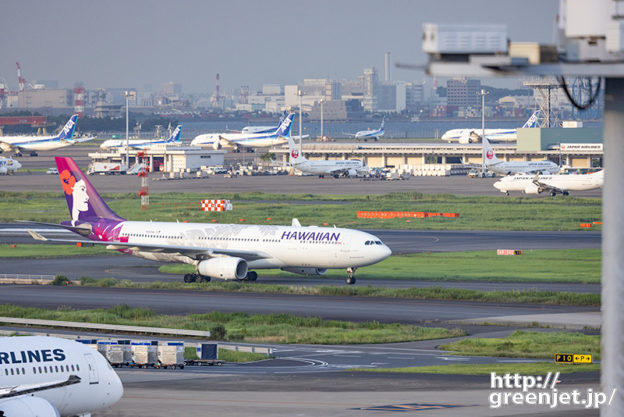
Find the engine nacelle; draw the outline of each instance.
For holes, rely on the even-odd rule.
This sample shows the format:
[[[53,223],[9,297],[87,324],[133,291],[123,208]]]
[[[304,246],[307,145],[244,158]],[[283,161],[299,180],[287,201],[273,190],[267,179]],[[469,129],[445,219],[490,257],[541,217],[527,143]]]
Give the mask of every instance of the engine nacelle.
[[[323,275],[327,272],[326,268],[301,267],[287,267],[285,268],[281,268],[281,270],[288,272],[304,275]]]
[[[349,169],[347,173],[347,174],[349,177],[353,177],[357,176],[357,171],[354,169]]]
[[[538,186],[534,184],[531,184],[527,186],[524,191],[527,194],[537,194],[541,192],[540,188]]]
[[[228,280],[243,279],[247,275],[248,269],[247,263],[244,259],[235,257],[216,257],[201,261],[197,267],[199,274],[215,278],[219,278]]]
[[[32,396],[24,396],[7,400],[0,403],[0,411],[6,416],[35,417],[59,417],[60,415],[57,409],[49,402],[43,398]]]
[[[222,147],[220,140],[215,140],[212,144],[213,149],[216,150],[220,150]]]
[[[0,175],[7,175],[8,173],[8,168],[4,167],[0,167]]]

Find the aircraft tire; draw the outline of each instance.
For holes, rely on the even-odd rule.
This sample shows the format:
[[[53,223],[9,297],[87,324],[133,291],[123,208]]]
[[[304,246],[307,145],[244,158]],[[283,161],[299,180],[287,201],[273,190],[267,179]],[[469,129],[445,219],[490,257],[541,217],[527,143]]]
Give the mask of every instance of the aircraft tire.
[[[185,274],[184,277],[184,282],[187,283],[195,282],[195,276],[192,274]]]
[[[253,282],[257,280],[258,276],[257,272],[253,271],[249,271],[247,275],[246,280],[251,281]]]
[[[356,278],[354,277],[347,277],[345,281],[347,285],[351,285],[355,284],[356,280]]]

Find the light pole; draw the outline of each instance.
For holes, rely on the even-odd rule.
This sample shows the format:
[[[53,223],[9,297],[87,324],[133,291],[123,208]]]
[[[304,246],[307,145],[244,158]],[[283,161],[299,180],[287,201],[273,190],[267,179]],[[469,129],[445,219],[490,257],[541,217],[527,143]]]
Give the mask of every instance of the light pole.
[[[323,105],[325,101],[325,99],[321,99],[320,102],[320,113],[321,131],[321,141],[324,141],[323,128]]]
[[[124,93],[125,98],[126,102],[126,157],[126,162],[125,160],[126,167],[129,167],[129,98],[134,97],[135,95],[134,91],[126,90]]]
[[[485,132],[485,121],[484,123],[485,108],[484,101],[485,97],[488,93],[488,92],[482,89],[481,90],[478,94],[481,95],[482,99],[482,175],[484,178],[486,171],[486,166],[485,161],[486,157],[485,152],[485,139],[486,141]]]
[[[299,154],[302,155],[302,90],[300,89],[298,90],[299,102]]]

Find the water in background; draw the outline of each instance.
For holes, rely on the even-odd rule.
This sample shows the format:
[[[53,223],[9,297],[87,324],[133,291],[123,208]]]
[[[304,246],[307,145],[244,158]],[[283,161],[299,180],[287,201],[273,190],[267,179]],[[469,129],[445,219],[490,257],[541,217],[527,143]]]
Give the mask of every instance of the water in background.
[[[446,121],[398,122],[386,121],[384,139],[401,138],[431,138],[440,137],[447,130],[458,128],[473,128],[480,131],[481,122],[465,121]],[[227,132],[231,130],[240,130],[249,124],[243,121],[239,122],[205,121],[198,122],[190,121],[182,121],[183,126],[182,133],[183,139],[191,139],[202,133]],[[324,122],[323,135],[332,138],[346,138],[354,135],[357,131],[366,130],[374,130],[379,128],[381,122],[355,121],[353,122]],[[316,138],[320,136],[320,122],[303,122],[303,133],[311,138]],[[486,128],[515,128],[523,126],[524,121],[502,121],[486,123]],[[602,127],[602,122],[584,122],[584,127]],[[291,133],[293,135],[298,135],[299,123],[295,120]],[[142,136],[146,137],[149,133],[143,132]],[[271,126],[270,122],[262,125]]]

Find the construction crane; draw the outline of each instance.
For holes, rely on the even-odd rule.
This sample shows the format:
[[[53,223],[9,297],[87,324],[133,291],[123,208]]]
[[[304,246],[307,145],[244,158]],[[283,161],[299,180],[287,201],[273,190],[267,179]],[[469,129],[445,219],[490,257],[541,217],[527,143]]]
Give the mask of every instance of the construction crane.
[[[32,88],[32,84],[22,77],[21,72],[21,67],[19,63],[20,62],[16,62],[17,69],[18,85],[18,90],[19,92],[24,91],[26,87],[31,88]]]

